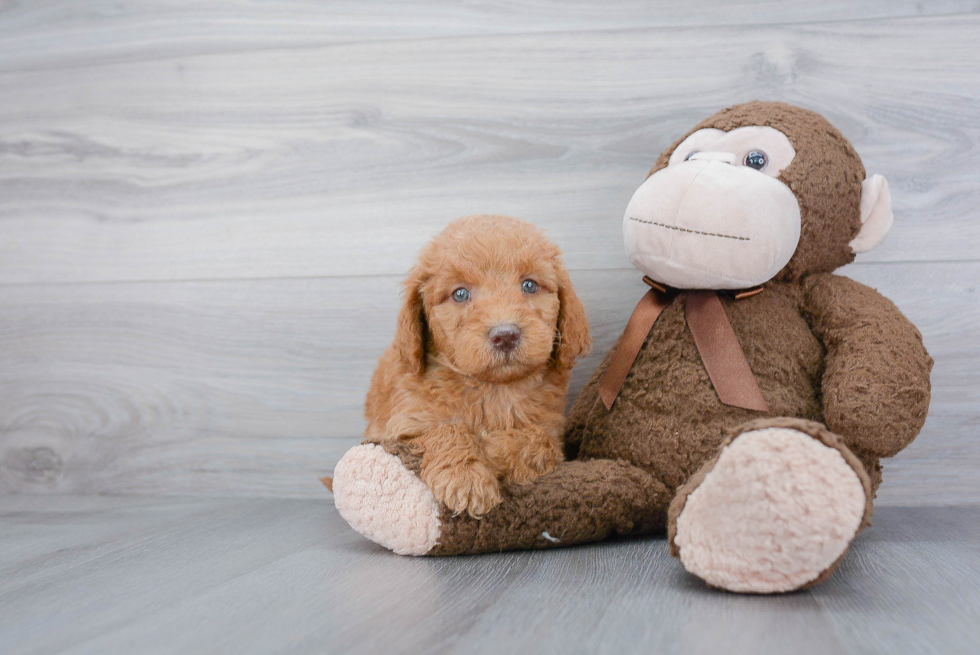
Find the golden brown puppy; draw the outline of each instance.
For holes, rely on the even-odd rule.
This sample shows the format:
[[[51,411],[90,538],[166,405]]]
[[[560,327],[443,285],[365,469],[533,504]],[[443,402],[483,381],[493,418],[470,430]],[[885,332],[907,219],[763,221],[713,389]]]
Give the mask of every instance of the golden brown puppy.
[[[366,401],[366,441],[403,440],[422,455],[421,478],[450,510],[480,517],[501,502],[499,481],[523,484],[551,470],[563,457],[561,438],[566,390],[574,361],[591,348],[586,315],[560,259],[560,250],[537,228],[516,218],[480,215],[457,219],[424,248],[404,287],[405,295],[394,341],[378,363]]]

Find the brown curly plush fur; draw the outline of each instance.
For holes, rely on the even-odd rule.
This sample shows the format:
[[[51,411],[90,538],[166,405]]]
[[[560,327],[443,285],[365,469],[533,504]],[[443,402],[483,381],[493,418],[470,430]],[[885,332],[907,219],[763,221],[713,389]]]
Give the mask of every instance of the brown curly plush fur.
[[[539,229],[518,219],[501,216],[474,216],[456,220],[426,246],[408,278],[394,342],[381,359],[372,380],[365,407],[367,421],[366,442],[403,441],[421,457],[419,475],[451,512],[482,516],[502,501],[498,482],[524,484],[553,469],[563,459],[561,440],[564,404],[570,372],[576,358],[589,350],[590,342],[584,308],[574,292],[556,246],[547,240]],[[516,348],[508,354],[492,347],[488,333],[493,326],[506,323],[516,325],[522,333]],[[471,299],[463,304],[452,300],[453,291],[462,287],[470,291]],[[535,293],[525,293],[520,285],[530,279],[540,286]]]

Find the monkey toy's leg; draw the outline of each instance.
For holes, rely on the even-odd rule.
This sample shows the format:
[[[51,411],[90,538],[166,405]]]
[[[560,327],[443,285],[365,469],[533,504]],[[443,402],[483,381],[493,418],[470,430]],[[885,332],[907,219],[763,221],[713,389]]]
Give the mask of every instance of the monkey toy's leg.
[[[530,548],[545,548],[600,540],[614,534],[638,533],[665,529],[666,513],[672,494],[649,474],[624,462],[605,460],[563,462],[554,470],[529,484],[503,487],[503,501],[481,520],[464,515],[454,516],[437,502],[415,473],[419,459],[396,444],[365,444],[352,448],[336,466],[333,482],[335,504],[342,517],[360,534],[397,553],[405,555],[450,555]]]
[[[870,523],[872,490],[868,474],[856,456],[851,453],[839,437],[820,424],[792,417],[751,421],[733,432],[714,459],[708,462],[680,488],[670,506],[668,533],[672,554],[679,557],[686,569],[712,586],[736,592],[759,593],[785,592],[817,584],[833,572],[859,530]]]

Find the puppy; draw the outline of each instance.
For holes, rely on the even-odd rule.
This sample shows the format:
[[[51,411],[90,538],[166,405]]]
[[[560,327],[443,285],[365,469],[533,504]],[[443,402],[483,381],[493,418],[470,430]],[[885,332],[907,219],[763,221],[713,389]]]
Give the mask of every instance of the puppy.
[[[403,441],[421,456],[420,477],[450,510],[480,518],[502,501],[499,482],[524,484],[553,469],[564,458],[561,437],[566,392],[573,363],[591,347],[586,315],[561,262],[559,249],[536,227],[513,217],[480,215],[456,219],[424,248],[404,287],[404,303],[399,314],[394,342],[380,359],[366,401],[366,442]]]

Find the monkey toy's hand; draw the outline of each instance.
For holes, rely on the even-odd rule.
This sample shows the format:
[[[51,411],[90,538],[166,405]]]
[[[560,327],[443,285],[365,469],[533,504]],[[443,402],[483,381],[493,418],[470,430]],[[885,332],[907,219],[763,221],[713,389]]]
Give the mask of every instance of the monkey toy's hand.
[[[930,398],[930,372],[933,362],[923,346],[921,334],[901,313],[893,303],[870,288],[844,277],[828,274],[817,274],[804,279],[804,311],[811,328],[827,349],[826,364],[822,385],[825,424],[832,430],[842,436],[849,447],[881,457],[893,456],[910,443],[919,432],[925,420]]]

